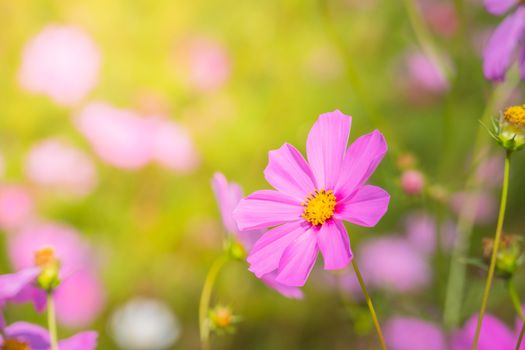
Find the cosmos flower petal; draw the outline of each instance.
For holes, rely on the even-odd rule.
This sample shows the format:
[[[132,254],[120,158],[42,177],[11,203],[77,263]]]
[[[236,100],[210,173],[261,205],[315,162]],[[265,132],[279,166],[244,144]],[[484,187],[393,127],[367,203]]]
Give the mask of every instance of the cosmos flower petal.
[[[234,233],[238,231],[237,226],[232,216],[233,211],[243,196],[242,189],[237,184],[229,183],[222,173],[215,173],[212,180],[212,186],[216,199],[218,203],[223,223],[228,232]]]
[[[266,180],[277,190],[297,198],[302,201],[316,188],[314,178],[309,166],[306,162],[301,154],[296,148],[286,143],[278,149],[269,152],[269,162],[264,172]]]
[[[386,141],[382,133],[375,129],[373,132],[364,135],[355,140],[348,149],[344,161],[336,187],[336,194],[339,198],[344,199],[351,195],[357,188],[365,183],[372,174],[383,158],[387,151],[387,146]]]
[[[250,265],[249,270],[255,274],[259,278],[277,269],[282,256],[286,248],[298,237],[306,231],[306,228],[300,221],[296,222],[284,224],[266,232],[262,236],[255,244],[249,254],[247,260]]]
[[[518,0],[484,0],[484,4],[487,11],[494,15],[501,15],[505,13],[511,9],[512,7],[518,3]]]
[[[261,190],[253,193],[246,198],[242,199],[234,211],[234,217],[240,231],[255,229],[264,228],[281,224],[287,222],[297,221],[301,219],[301,215],[304,209],[296,199],[280,192],[269,190]]]
[[[59,344],[60,350],[89,350],[96,349],[98,336],[97,332],[91,331],[85,331],[87,332],[82,332],[75,335],[67,339],[60,341]]]
[[[271,273],[261,277],[262,282],[271,288],[275,290],[285,297],[292,299],[303,299],[304,295],[300,288],[288,286],[283,284],[276,281],[276,273]]]
[[[502,322],[493,316],[487,314],[484,316],[477,350],[499,350],[514,349],[516,344],[516,339],[512,331]],[[463,329],[455,333],[452,338],[452,349],[456,350],[471,349],[477,325],[478,318],[475,314],[465,325]]]
[[[276,281],[285,285],[300,287],[304,285],[315,263],[318,252],[317,238],[315,234],[312,230],[308,230],[297,238],[286,248],[280,261]]]
[[[379,187],[370,185],[365,185],[360,188],[350,197],[345,201],[339,204],[336,208],[335,218],[345,220],[358,225],[366,227],[374,227],[387,211],[390,198],[389,194],[384,190]]]
[[[318,189],[333,189],[338,179],[345,154],[349,136],[351,123],[351,117],[345,115],[338,110],[328,113],[322,114],[316,122],[310,131],[307,142],[307,151],[308,161],[315,177]]]
[[[335,270],[345,268],[352,258],[352,254],[348,235],[344,226],[340,221],[331,220],[322,225],[317,235],[317,240],[319,248],[323,256],[324,262],[324,270]]]
[[[48,331],[44,328],[30,323],[24,322],[15,322],[5,328],[4,332],[8,338],[16,338],[21,340],[25,342],[29,345],[31,349],[49,349],[49,335]]]
[[[12,274],[0,275],[0,300],[2,300],[16,297],[19,293],[32,284],[40,273],[41,269],[39,268],[27,268]]]
[[[524,34],[525,28],[525,7],[519,7],[514,13],[507,16],[501,24],[496,28],[483,52],[483,69],[485,77],[490,80],[499,81],[503,81],[505,77],[506,72],[510,66],[516,49]]]

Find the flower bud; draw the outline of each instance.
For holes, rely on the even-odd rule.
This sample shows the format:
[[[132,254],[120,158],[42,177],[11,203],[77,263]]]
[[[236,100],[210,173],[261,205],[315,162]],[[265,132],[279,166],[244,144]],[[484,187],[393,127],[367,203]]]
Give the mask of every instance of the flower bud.
[[[421,194],[424,188],[425,184],[425,180],[423,175],[420,171],[416,170],[408,170],[404,171],[401,177],[401,186],[404,193],[412,196]]]
[[[42,272],[40,274],[37,279],[37,283],[39,287],[43,289],[47,292],[53,291],[60,283],[60,278],[59,274],[60,270],[60,261],[55,257],[54,249],[50,247],[46,247],[37,251],[35,254],[35,265],[42,268]]]
[[[247,254],[246,250],[242,244],[232,236],[230,236],[225,240],[224,245],[224,249],[227,254],[233,259],[242,261],[246,260]]]
[[[233,314],[232,308],[226,306],[218,305],[211,309],[208,316],[210,324],[210,329],[214,331],[219,334],[223,334],[226,333],[231,334],[235,332],[235,324],[239,322],[239,317]]]
[[[518,106],[512,106],[507,108],[500,114],[499,119],[495,119],[493,122],[494,126],[494,131],[490,133],[494,139],[509,152],[515,151],[519,150],[525,146],[525,105]]]
[[[499,248],[496,259],[496,274],[501,277],[506,279],[512,277],[515,272],[516,272],[522,261],[521,256],[521,250],[520,237],[513,235],[502,235]],[[483,247],[483,257],[487,264],[490,262],[491,257],[494,244],[494,239],[484,239],[482,243]]]

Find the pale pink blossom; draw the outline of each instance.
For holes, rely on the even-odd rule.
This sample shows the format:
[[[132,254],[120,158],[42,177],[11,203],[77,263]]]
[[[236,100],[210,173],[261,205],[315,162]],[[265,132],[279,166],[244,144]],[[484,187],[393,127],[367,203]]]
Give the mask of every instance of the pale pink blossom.
[[[0,229],[7,230],[12,230],[22,226],[32,219],[34,211],[34,201],[29,191],[25,187],[18,185],[0,185]]]
[[[27,43],[23,51],[22,62],[19,73],[19,82],[22,87],[31,92],[46,95],[59,105],[70,106],[79,103],[93,88],[98,83],[100,62],[100,52],[96,45],[87,33],[82,29],[72,26],[51,24],[47,26]]]

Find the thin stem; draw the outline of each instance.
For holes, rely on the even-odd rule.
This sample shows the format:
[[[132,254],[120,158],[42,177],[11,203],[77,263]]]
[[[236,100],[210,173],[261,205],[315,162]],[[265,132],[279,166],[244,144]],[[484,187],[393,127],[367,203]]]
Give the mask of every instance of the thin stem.
[[[212,291],[219,272],[228,260],[228,256],[224,254],[216,259],[211,266],[208,272],[202,291],[200,299],[199,308],[199,321],[200,335],[202,347],[203,350],[209,350],[210,348],[209,337],[210,333],[210,329],[209,325],[207,321],[210,301]]]
[[[51,350],[58,350],[58,344],[57,329],[54,302],[52,292],[47,292],[47,311],[48,327],[50,339],[50,346]]]
[[[383,335],[382,330],[375,311],[372,301],[369,295],[355,258],[352,261],[352,265],[355,271],[364,296],[365,296],[366,301],[375,327],[383,350],[387,350]]]
[[[502,232],[507,200],[510,169],[510,158],[511,152],[506,152],[505,162],[503,184],[499,213],[496,231],[492,253],[490,265],[485,287],[483,294],[481,307],[479,313],[478,321],[472,349],[473,350],[477,349],[482,323],[490,291],[495,270],[498,251]]]
[[[516,348],[516,350],[520,350],[522,341],[525,333],[525,323],[524,321],[519,335],[519,336]]]
[[[511,278],[506,282],[508,292],[511,299],[514,307],[520,319],[524,322],[525,322],[525,315],[523,312],[521,305],[522,304],[516,289],[514,282],[512,278]]]

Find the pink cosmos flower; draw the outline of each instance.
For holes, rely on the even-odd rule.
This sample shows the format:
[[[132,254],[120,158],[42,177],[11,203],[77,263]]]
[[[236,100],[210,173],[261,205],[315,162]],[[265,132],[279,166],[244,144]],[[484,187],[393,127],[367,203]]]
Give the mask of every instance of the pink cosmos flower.
[[[76,117],[76,126],[87,139],[97,154],[103,161],[116,167],[131,170],[138,169],[146,165],[151,158],[151,139],[148,132],[148,127],[143,118],[133,111],[129,110],[116,108],[109,104],[101,102],[94,102],[87,105]]]
[[[43,94],[51,98],[55,103],[65,106],[75,105],[81,101],[97,83],[100,63],[100,53],[97,47],[90,37],[83,30],[73,26],[55,25],[49,25],[28,42],[24,49],[21,67],[19,73],[19,82],[22,87],[31,92]]]
[[[187,130],[173,121],[166,118],[153,116],[146,119],[150,127],[150,135],[152,142],[152,155],[153,159],[165,167],[171,170],[185,173],[190,172],[198,166],[199,158],[192,139]]]
[[[415,52],[407,56],[407,66],[409,79],[418,87],[430,92],[439,93],[447,91],[449,86],[446,76],[435,63],[428,57],[422,53]]]
[[[386,322],[384,329],[385,340],[390,350],[448,350],[446,335],[440,328],[431,322],[420,320],[415,318],[401,317],[394,317]]]
[[[342,220],[368,227],[374,226],[386,212],[390,197],[382,188],[365,184],[386,153],[387,146],[383,135],[377,130],[359,138],[347,149],[351,118],[337,111],[321,115],[310,131],[307,142],[308,163],[293,145],[285,144],[280,148],[269,153],[269,162],[265,172],[265,179],[277,190],[266,190],[258,191],[241,200],[234,213],[239,230],[252,230],[275,226],[258,240],[249,255],[250,270],[259,278],[270,273],[277,273],[276,281],[291,286],[304,286],[320,250],[324,259],[324,269],[329,270],[341,269],[348,265],[352,257],[349,238]]]
[[[25,322],[16,322],[2,329],[0,337],[0,348],[5,349],[51,350],[49,334],[48,330],[39,326]],[[98,333],[91,331],[79,333],[67,339],[58,342],[58,347],[62,350],[94,350],[97,345],[97,341]]]
[[[228,233],[233,234],[241,243],[248,252],[252,249],[257,239],[260,238],[264,231],[263,230],[239,231],[233,217],[233,211],[243,197],[242,190],[239,185],[233,182],[229,183],[223,174],[217,172],[212,179],[212,185],[220,210],[223,223]],[[276,281],[276,273],[270,273],[259,278],[267,285],[287,298],[302,299],[303,295],[302,291],[298,288],[285,285]]]
[[[42,312],[45,309],[47,301],[45,292],[41,289],[37,288],[36,283],[37,278],[43,270],[40,267],[32,265],[32,266],[10,274],[0,275],[0,314],[3,307],[6,303],[21,303],[32,302],[38,312]]]
[[[94,272],[94,266],[92,254],[89,246],[73,228],[61,224],[45,223],[26,227],[15,235],[11,236],[8,243],[9,255],[12,265],[18,270],[23,270],[34,266],[35,252],[45,248],[50,248],[61,264],[61,283],[55,291],[55,300],[58,320],[65,325],[73,327],[86,325],[92,322],[101,310],[104,304],[104,294],[101,287],[101,283]]]
[[[88,194],[95,187],[97,180],[96,170],[91,160],[85,153],[61,140],[51,138],[40,142],[33,147],[26,158],[25,171],[28,178],[36,184],[53,190],[80,196]]]
[[[32,197],[28,190],[22,186],[16,185],[0,185],[0,228],[9,231],[16,229],[27,223],[32,218],[34,210],[34,202]]]

